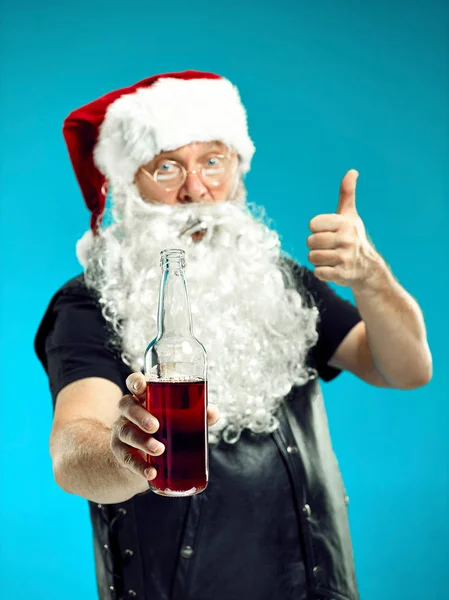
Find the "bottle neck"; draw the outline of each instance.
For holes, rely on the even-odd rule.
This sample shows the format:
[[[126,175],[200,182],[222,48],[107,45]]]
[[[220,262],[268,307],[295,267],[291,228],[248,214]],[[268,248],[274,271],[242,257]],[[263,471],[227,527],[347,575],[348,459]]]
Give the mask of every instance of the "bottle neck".
[[[175,334],[176,336],[193,335],[192,326],[192,318],[184,271],[183,267],[178,263],[163,266],[158,313],[158,333],[159,337],[165,334]]]

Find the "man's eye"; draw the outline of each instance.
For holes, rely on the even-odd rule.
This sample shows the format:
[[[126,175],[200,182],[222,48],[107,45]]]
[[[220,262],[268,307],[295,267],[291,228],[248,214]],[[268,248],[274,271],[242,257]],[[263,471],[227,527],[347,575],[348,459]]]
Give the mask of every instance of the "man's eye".
[[[159,164],[155,173],[155,177],[158,182],[173,182],[183,177],[182,176],[181,168],[175,163],[167,162]]]
[[[220,158],[218,157],[211,157],[207,160],[206,165],[208,167],[214,167],[219,165],[220,163]]]

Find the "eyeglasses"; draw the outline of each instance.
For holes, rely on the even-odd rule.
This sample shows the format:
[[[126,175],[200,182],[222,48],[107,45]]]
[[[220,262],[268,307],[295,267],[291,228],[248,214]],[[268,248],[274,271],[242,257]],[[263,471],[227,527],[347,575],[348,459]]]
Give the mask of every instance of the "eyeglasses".
[[[207,156],[199,161],[196,169],[188,170],[182,165],[176,161],[172,160],[161,160],[152,173],[148,172],[144,167],[141,167],[142,172],[148,177],[164,188],[165,191],[173,191],[179,189],[185,182],[188,174],[198,174],[205,186],[209,186],[216,187],[222,185],[233,172],[236,164],[229,155],[217,154]]]

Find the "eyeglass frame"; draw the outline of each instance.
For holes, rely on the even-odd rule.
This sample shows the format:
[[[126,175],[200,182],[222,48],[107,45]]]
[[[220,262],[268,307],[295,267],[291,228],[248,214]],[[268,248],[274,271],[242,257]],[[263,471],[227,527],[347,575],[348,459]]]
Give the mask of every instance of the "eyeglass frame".
[[[162,183],[158,182],[154,175],[158,169],[158,166],[154,170],[153,175],[142,166],[140,168],[141,171],[156,184],[166,191],[166,192],[179,190],[185,183],[187,178],[188,174],[199,174],[200,177],[204,185],[208,185],[204,181],[202,176],[202,172],[205,167],[199,169],[187,170],[182,164],[175,160],[167,159],[163,162],[173,164],[179,166],[183,175],[183,179],[181,183],[176,187],[172,189],[164,187]],[[220,158],[232,158],[232,155],[219,153],[215,154],[214,152],[214,156]],[[234,173],[235,168],[237,167],[238,161],[237,161],[233,169],[231,170],[230,175]]]

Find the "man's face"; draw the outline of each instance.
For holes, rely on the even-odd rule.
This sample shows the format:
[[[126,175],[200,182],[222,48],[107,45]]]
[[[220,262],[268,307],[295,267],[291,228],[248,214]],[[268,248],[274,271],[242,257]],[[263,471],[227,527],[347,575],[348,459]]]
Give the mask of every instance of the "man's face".
[[[199,202],[209,203],[216,202],[222,202],[229,199],[236,185],[236,180],[238,176],[238,155],[220,142],[195,142],[172,151],[163,152],[158,155],[150,162],[140,168],[136,173],[135,182],[141,196],[145,201],[172,205]],[[184,180],[184,169],[187,173]]]

